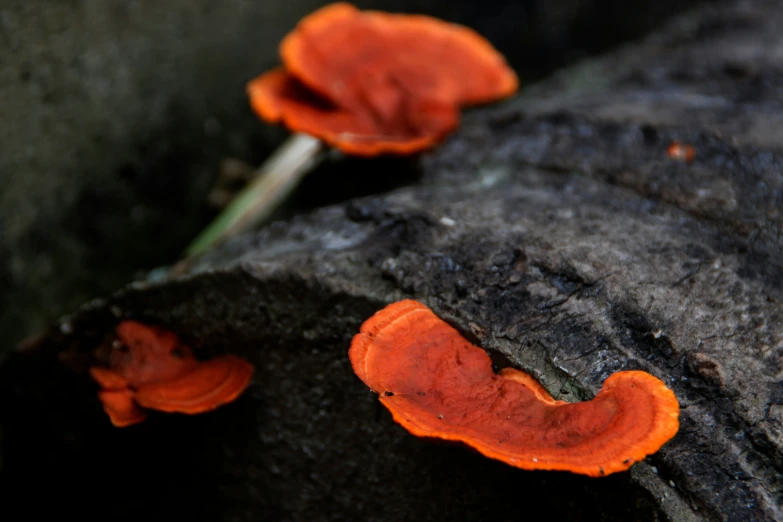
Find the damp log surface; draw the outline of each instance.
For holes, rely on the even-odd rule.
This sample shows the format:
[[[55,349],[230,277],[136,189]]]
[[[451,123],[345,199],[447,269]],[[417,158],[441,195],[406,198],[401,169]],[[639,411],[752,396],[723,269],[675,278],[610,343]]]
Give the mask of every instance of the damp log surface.
[[[747,1],[703,8],[679,19],[646,41],[564,72],[500,109],[473,113],[456,136],[422,161],[420,181],[382,196],[356,200],[273,225],[213,252],[177,279],[141,283],[78,310],[37,349],[14,355],[2,369],[3,487],[21,499],[29,489],[58,486],[58,511],[100,517],[101,506],[111,505],[125,516],[185,514],[195,520],[515,520],[534,509],[555,519],[612,520],[773,520],[783,518],[783,332],[783,236],[783,165],[782,14],[773,2]],[[385,304],[407,296],[422,301],[493,355],[498,367],[511,365],[533,374],[557,399],[582,400],[592,397],[613,371],[639,369],[655,374],[675,391],[682,408],[680,433],[658,453],[624,473],[601,479],[511,469],[464,450],[417,439],[400,429],[350,369],[346,348],[362,321]],[[134,431],[112,429],[98,406],[94,386],[82,372],[92,348],[120,316],[161,324],[181,333],[201,357],[228,351],[247,357],[259,367],[253,386],[238,402],[208,415],[190,418],[154,415]],[[667,147],[675,140],[694,145],[697,155],[691,164],[667,157]],[[56,458],[62,463],[43,478],[30,468]],[[69,465],[86,471],[86,483],[67,481]]]

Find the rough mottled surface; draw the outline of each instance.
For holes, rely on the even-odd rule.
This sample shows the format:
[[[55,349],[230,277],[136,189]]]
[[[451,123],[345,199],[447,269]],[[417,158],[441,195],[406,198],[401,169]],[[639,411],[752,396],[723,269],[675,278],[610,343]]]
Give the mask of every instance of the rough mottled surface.
[[[195,520],[514,520],[537,511],[552,519],[761,521],[783,519],[783,304],[781,213],[783,202],[783,127],[772,121],[783,99],[780,87],[783,13],[776,2],[742,1],[696,11],[645,42],[558,76],[502,109],[476,113],[444,147],[422,160],[418,184],[377,197],[364,198],[273,225],[208,255],[177,280],[140,283],[79,310],[37,348],[13,356],[0,375],[5,491],[12,505],[34,489],[54,486],[56,511],[94,519],[111,504],[122,521],[149,514],[187,516]],[[534,374],[557,399],[589,399],[613,371],[641,368],[661,378],[674,390],[682,405],[681,432],[659,452],[626,473],[600,479],[512,469],[457,448],[414,438],[398,427],[351,371],[345,350],[361,322],[385,303],[404,297],[418,298],[495,356],[498,366],[512,365]],[[93,385],[84,374],[92,349],[122,316],[163,324],[183,334],[202,356],[231,350],[251,359],[259,368],[252,390],[235,404],[202,417],[153,416],[136,430],[113,430],[100,410]],[[667,158],[665,150],[675,138],[697,147],[692,165]],[[73,481],[69,465],[85,470],[86,480]],[[29,504],[31,513],[51,505]]]

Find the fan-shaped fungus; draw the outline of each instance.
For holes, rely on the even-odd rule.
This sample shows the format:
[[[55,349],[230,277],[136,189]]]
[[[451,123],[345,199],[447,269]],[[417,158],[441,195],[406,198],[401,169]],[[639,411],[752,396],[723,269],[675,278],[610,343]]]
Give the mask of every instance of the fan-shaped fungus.
[[[258,115],[270,123],[283,122],[288,129],[312,136],[349,154],[360,156],[373,156],[385,153],[402,155],[415,153],[432,147],[458,126],[459,114],[457,105],[437,100],[404,95],[399,91],[390,93],[383,99],[376,95],[377,100],[359,99],[349,106],[341,106],[331,103],[308,89],[297,79],[281,67],[264,74],[252,81],[248,86],[252,106]]]
[[[147,415],[140,407],[168,412],[195,414],[212,410],[237,398],[249,384],[253,369],[252,365],[240,358],[232,355],[223,355],[207,361],[196,361],[189,347],[182,345],[176,335],[170,332],[133,321],[123,321],[116,327],[117,340],[113,345],[108,368],[94,367],[90,369],[90,374],[101,387],[99,398],[114,425],[120,427],[128,426],[143,421]]]
[[[459,106],[488,102],[509,96],[518,90],[518,80],[501,55],[483,38],[471,29],[426,16],[393,14],[375,11],[361,11],[347,3],[336,3],[322,8],[301,20],[297,27],[281,43],[280,51],[285,67],[265,73],[249,83],[248,88],[252,106],[261,117],[272,123],[282,121],[289,129],[313,135],[349,154],[369,156],[385,153],[408,154],[426,149],[439,141],[457,125]]]
[[[271,123],[282,123],[297,134],[261,168],[258,176],[188,248],[187,254],[198,254],[215,242],[246,229],[264,218],[306,172],[322,150],[322,141],[348,154],[363,156],[386,154],[408,155],[428,149],[439,142],[459,125],[459,107],[494,101],[510,96],[518,89],[518,79],[501,54],[473,29],[421,15],[408,15],[359,10],[351,4],[339,2],[324,7],[303,18],[294,30],[285,37],[280,46],[283,67],[271,70],[249,82],[247,89],[252,107],[261,118]]]
[[[142,407],[167,412],[199,413],[211,410],[236,399],[244,390],[251,378],[253,369],[247,362],[235,356],[227,355],[198,364],[192,371],[170,381],[145,385],[138,388],[135,395],[136,402]]]
[[[634,463],[655,452],[678,431],[679,406],[673,392],[654,376],[640,371],[618,372],[609,377],[597,395],[591,401],[572,403],[555,400],[529,374],[509,368],[494,374],[490,358],[484,350],[471,344],[424,305],[412,300],[405,300],[387,306],[366,321],[352,341],[349,354],[354,371],[371,389],[380,395],[380,400],[391,412],[394,419],[414,435],[462,442],[489,457],[523,469],[561,470],[593,476],[602,476],[627,469]]]

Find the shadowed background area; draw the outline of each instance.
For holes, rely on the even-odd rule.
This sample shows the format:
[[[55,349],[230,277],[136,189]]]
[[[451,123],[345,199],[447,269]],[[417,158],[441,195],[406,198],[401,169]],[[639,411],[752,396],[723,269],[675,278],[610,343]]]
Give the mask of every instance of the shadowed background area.
[[[326,3],[309,0],[278,2],[230,0],[223,2],[174,0],[163,3],[124,0],[51,2],[40,0],[8,0],[0,9],[0,177],[0,333],[0,356],[13,344],[47,326],[59,315],[92,298],[113,291],[142,271],[170,263],[216,212],[206,201],[221,159],[233,156],[256,166],[286,134],[258,122],[249,109],[243,88],[249,79],[277,63],[277,43],[299,18]],[[561,65],[639,35],[693,2],[621,2],[617,0],[526,0],[511,4],[497,0],[455,3],[444,0],[358,1],[358,7],[430,14],[476,28],[503,52],[526,84]],[[365,176],[367,162],[352,161],[340,166],[340,179],[327,169],[309,178],[278,217],[363,194],[376,193],[416,178],[408,162],[373,162],[373,169],[405,173],[396,179]]]

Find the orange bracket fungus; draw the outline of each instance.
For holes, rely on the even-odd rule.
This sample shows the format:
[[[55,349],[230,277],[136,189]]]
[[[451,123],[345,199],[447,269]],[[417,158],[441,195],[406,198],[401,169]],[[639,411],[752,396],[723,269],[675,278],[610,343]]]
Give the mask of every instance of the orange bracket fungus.
[[[642,371],[621,371],[610,376],[596,396],[591,401],[572,403],[556,400],[530,375],[510,367],[494,374],[490,358],[484,350],[473,345],[421,303],[411,300],[403,300],[386,307],[367,320],[352,341],[349,354],[354,371],[361,380],[380,396],[380,401],[390,410],[395,421],[415,435],[460,442],[475,449],[484,455],[526,470],[563,470],[595,477],[626,470],[634,463],[655,452],[677,433],[679,406],[674,393],[655,377]]]
[[[515,93],[518,88],[518,79],[503,57],[491,44],[472,29],[421,15],[392,14],[378,11],[362,11],[350,4],[340,2],[323,7],[304,18],[281,42],[280,51],[283,66],[269,71],[249,82],[247,89],[252,109],[268,123],[281,123],[297,134],[262,166],[256,178],[188,248],[188,255],[198,254],[219,240],[245,230],[265,217],[315,162],[325,143],[347,154],[370,157],[385,154],[409,155],[428,149],[439,142],[458,125],[460,107],[499,100]]]
[[[116,329],[117,340],[113,345],[109,360],[109,368],[95,367],[90,368],[90,374],[101,387],[99,398],[113,425],[123,427],[141,422],[147,417],[143,408],[169,412],[196,414],[212,410],[237,398],[248,387],[254,368],[243,359],[232,355],[223,355],[207,361],[196,361],[189,347],[181,344],[177,336],[173,333],[137,322],[127,320],[120,323]]]

